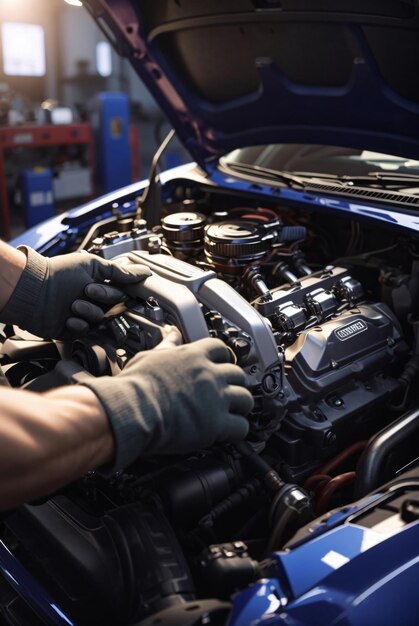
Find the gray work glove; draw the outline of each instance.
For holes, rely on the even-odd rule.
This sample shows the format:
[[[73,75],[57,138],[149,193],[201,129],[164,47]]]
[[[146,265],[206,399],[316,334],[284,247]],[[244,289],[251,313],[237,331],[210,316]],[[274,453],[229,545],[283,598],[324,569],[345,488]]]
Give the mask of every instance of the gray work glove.
[[[22,247],[27,256],[27,264],[17,285],[6,306],[0,314],[0,322],[14,324],[38,336],[57,339],[85,334],[89,329],[91,324],[98,324],[104,316],[103,308],[107,309],[124,298],[122,291],[118,288],[141,281],[148,277],[151,273],[147,266],[137,265],[122,266],[85,252],[78,252],[47,259],[30,248]],[[103,304],[102,308],[93,302]],[[103,284],[108,280],[112,284]]]
[[[83,383],[97,395],[105,409],[113,431],[116,449],[115,460],[109,471],[115,471],[125,467],[141,455],[160,454],[182,454],[209,447],[217,442],[240,440],[246,436],[249,426],[245,417],[253,407],[253,397],[245,387],[245,374],[240,368],[230,363],[230,351],[219,339],[208,338],[193,343],[168,349],[157,349],[139,354],[133,358],[118,376],[90,379]]]

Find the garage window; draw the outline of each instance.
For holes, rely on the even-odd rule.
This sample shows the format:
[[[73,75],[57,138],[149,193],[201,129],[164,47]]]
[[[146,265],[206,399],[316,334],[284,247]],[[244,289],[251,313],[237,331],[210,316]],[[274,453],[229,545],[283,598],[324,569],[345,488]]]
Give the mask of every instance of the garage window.
[[[43,27],[39,25],[13,22],[4,22],[1,28],[3,57],[4,73],[10,76],[33,76],[37,77],[44,76],[46,72],[45,47],[45,40]]]

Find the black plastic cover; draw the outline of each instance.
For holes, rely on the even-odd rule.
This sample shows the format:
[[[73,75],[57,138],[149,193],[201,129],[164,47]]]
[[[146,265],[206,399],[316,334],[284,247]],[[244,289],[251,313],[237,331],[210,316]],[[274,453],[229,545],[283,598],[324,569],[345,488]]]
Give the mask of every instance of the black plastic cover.
[[[134,504],[119,507],[100,517],[88,514],[64,496],[60,495],[40,506],[24,506],[7,520],[7,526],[17,539],[21,547],[29,552],[41,579],[63,608],[82,626],[97,624],[104,626],[115,626],[136,621],[152,613],[194,598],[194,588],[185,559],[174,532],[162,513],[157,510]]]
[[[360,305],[351,311],[342,314],[338,317],[301,333],[295,342],[285,352],[285,365],[287,377],[293,389],[302,400],[307,401],[314,400],[337,388],[346,382],[354,379],[365,380],[374,373],[380,372],[393,362],[399,352],[405,352],[406,347],[401,337],[398,323],[386,305],[380,303]]]

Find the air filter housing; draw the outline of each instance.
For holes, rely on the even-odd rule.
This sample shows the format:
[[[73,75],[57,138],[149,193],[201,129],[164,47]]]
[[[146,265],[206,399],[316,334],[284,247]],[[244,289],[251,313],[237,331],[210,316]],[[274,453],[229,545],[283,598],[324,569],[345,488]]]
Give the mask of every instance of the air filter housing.
[[[276,231],[270,231],[262,227],[257,221],[237,220],[214,223],[208,226],[205,231],[204,247],[207,257],[212,261],[220,263],[228,263],[232,258],[239,264],[247,264],[264,256],[270,249],[275,240],[277,234]]]
[[[183,212],[171,214],[162,219],[162,231],[168,247],[176,254],[182,258],[196,255],[203,247],[204,229],[207,219],[205,215],[197,212]]]

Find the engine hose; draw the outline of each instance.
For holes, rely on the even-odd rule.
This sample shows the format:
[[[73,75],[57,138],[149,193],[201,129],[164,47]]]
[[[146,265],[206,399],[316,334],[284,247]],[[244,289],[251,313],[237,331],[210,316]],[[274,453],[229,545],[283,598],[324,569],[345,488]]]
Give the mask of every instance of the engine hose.
[[[318,516],[325,512],[328,508],[329,503],[331,498],[337,490],[343,487],[351,484],[355,481],[356,473],[352,471],[342,474],[331,479],[322,489],[316,505],[316,509],[315,511]]]
[[[306,227],[302,226],[283,226],[278,238],[279,243],[300,241],[304,241],[307,236],[307,231]]]
[[[329,482],[332,478],[331,476],[327,474],[319,473],[320,474],[315,474],[309,477],[304,484],[304,488],[307,492],[314,484],[318,483],[320,484],[322,483]],[[319,486],[318,484],[317,487]]]
[[[419,408],[406,413],[396,421],[385,428],[369,440],[366,448],[359,461],[355,485],[355,497],[359,499],[379,486],[382,467],[386,456],[419,428]]]
[[[297,485],[289,484],[285,484],[282,490],[276,494],[271,505],[269,517],[270,526],[274,529],[271,535],[265,550],[265,555],[268,556],[275,549],[281,547],[286,540],[285,533],[292,523],[299,527],[313,519],[311,500],[304,490]]]
[[[416,376],[419,370],[419,357],[415,356],[410,359],[401,375],[398,380],[401,386],[402,395],[400,401],[396,403],[394,402],[391,403],[391,409],[395,411],[401,411],[406,409],[408,405],[408,401],[412,383]]]
[[[270,554],[276,550],[279,550],[286,541],[285,532],[286,529],[292,521],[298,517],[298,513],[292,509],[287,509],[283,514],[278,520],[276,524],[265,551],[265,557],[267,558]]]
[[[247,441],[242,441],[234,444],[235,448],[243,457],[257,474],[267,489],[271,492],[278,492],[283,488],[285,484],[282,480],[279,475],[252,447]]]
[[[259,494],[261,485],[259,479],[254,478],[243,485],[236,491],[216,505],[212,510],[199,521],[198,525],[207,528],[212,528],[217,519],[228,513],[233,509],[239,506],[255,495]]]
[[[406,386],[410,386],[419,371],[419,355],[415,355],[408,361],[400,377],[399,376],[399,381]]]
[[[304,485],[304,489],[307,490],[311,487],[311,485],[322,480],[331,479],[330,474],[346,461],[356,454],[362,451],[368,446],[368,442],[363,440],[362,441],[356,442],[346,448],[320,468],[305,481]]]
[[[404,392],[401,401],[397,404],[392,404],[392,410],[402,410],[406,408],[410,390],[413,382],[417,376],[419,372],[419,355],[414,355],[407,363],[401,375],[398,380]]]
[[[419,372],[419,322],[416,320],[410,319],[408,320],[412,327],[415,340],[414,339],[413,355],[406,364],[401,375],[398,379],[398,381],[404,389],[404,393],[401,401],[398,405],[393,405],[393,409],[403,410],[406,406],[407,401],[411,386]]]

